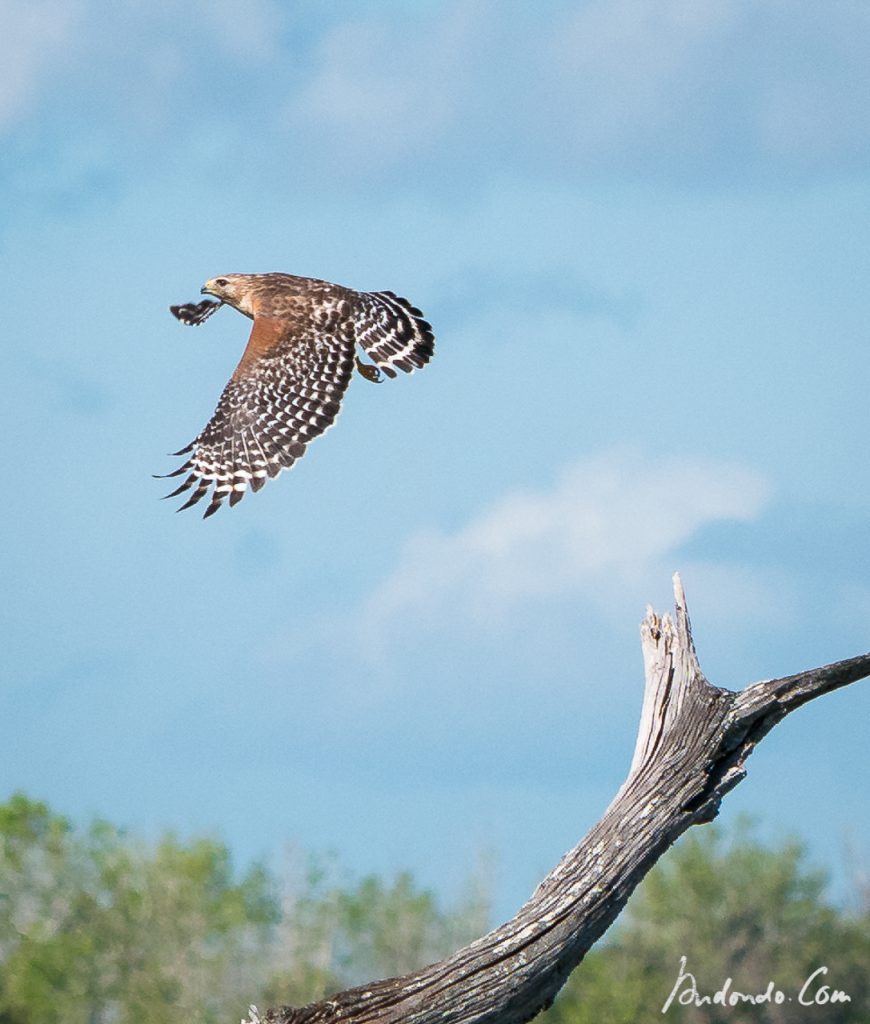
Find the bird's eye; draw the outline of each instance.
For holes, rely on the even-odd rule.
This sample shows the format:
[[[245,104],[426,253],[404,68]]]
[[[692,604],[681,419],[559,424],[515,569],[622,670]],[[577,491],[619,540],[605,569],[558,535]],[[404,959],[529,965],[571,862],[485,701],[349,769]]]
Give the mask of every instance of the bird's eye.
[[[219,286],[224,287],[228,285],[228,280],[224,278],[218,278],[215,283]]]

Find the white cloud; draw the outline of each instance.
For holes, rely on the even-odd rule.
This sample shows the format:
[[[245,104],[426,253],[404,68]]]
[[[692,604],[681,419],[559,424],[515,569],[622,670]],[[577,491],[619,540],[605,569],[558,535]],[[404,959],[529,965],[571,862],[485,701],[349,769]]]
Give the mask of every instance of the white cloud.
[[[271,0],[252,0],[242,8],[230,0],[98,4],[93,0],[0,0],[0,128],[14,124],[42,98],[57,100],[56,117],[70,130],[65,106],[82,116],[81,132],[118,134],[125,125],[135,143],[142,128],[185,144],[195,117],[207,117],[209,132],[223,135],[265,128],[274,161],[290,160],[301,173],[362,183],[398,172],[432,183],[533,173],[537,180],[592,174],[701,180],[864,170],[870,146],[865,110],[870,102],[870,7],[848,2],[822,7],[775,2],[596,0],[515,9],[509,22],[495,0],[456,0],[432,5],[298,10]]]
[[[0,129],[10,127],[37,110],[40,99],[62,103],[72,95],[78,99],[73,108],[85,112],[89,130],[117,127],[111,123],[118,117],[131,122],[133,133],[143,124],[169,127],[169,114],[190,117],[190,103],[198,101],[218,68],[241,68],[255,81],[265,81],[280,51],[287,15],[275,0],[248,0],[243,11],[231,0],[199,0],[185,7],[163,0],[144,5],[135,0],[120,0],[108,5],[89,0],[0,0]],[[226,87],[235,96],[238,84]]]
[[[567,125],[569,138],[589,150],[623,148],[629,143],[649,145],[664,126],[670,128],[685,110],[690,96],[715,90],[716,77],[709,74],[698,75],[700,60],[724,45],[738,13],[734,3],[712,2],[698,4],[690,0],[674,0],[652,5],[642,0],[609,0],[583,5],[571,19],[543,44],[553,58],[551,87],[576,100],[574,124]],[[696,79],[696,88],[689,92],[687,79]]]
[[[200,0],[197,4],[203,27],[215,38],[221,48],[231,57],[240,61],[255,60],[270,62],[277,54],[287,14],[275,0],[246,0],[243,7],[235,0]],[[178,6],[171,2],[167,8],[169,17]]]
[[[398,623],[422,619],[461,617],[484,623],[517,614],[532,601],[578,594],[594,603],[609,605],[615,595],[629,593],[634,596],[650,585],[659,593],[662,580],[670,578],[673,552],[703,525],[720,520],[750,520],[759,514],[768,499],[768,486],[757,473],[738,465],[619,453],[585,459],[568,467],[552,489],[508,493],[453,533],[433,530],[415,532],[406,542],[397,568],[374,591],[354,619],[373,654],[381,650]]]
[[[518,14],[509,31],[496,4],[482,0],[440,5],[423,14],[361,17],[327,29],[321,38],[307,83],[287,101],[293,129],[316,132],[321,143],[370,168],[420,164],[420,154],[432,154],[440,176],[446,163],[455,174],[490,168],[530,167],[548,173],[600,172],[687,177],[743,176],[764,171],[803,173],[850,161],[870,150],[870,135],[864,115],[870,96],[870,13],[866,5],[846,3],[820,9],[779,2],[761,5],[733,0],[661,0],[603,0],[553,7],[547,16]]]
[[[291,97],[287,106],[290,122],[314,127],[354,159],[364,158],[370,165],[380,165],[407,157],[418,159],[421,152],[440,146],[442,133],[449,132],[461,113],[455,105],[475,87],[476,75],[469,74],[468,59],[480,33],[486,29],[482,3],[454,5],[430,24],[408,24],[407,18],[394,19],[388,23],[358,20],[339,24],[326,33],[317,46],[314,71],[302,89]]]
[[[68,0],[4,0],[0,5],[0,128],[15,122],[28,111],[74,35],[82,10],[81,4]]]

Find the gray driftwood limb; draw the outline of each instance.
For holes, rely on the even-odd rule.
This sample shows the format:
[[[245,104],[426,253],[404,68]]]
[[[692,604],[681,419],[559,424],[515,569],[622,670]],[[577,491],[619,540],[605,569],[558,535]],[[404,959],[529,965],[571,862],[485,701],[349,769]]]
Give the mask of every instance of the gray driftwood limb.
[[[569,974],[620,913],[634,888],[660,857],[689,826],[714,819],[723,796],[745,776],[744,762],[761,738],[788,713],[813,698],[870,675],[870,653],[780,679],[755,683],[738,692],[713,687],[703,675],[696,655],[682,586],[678,575],[674,577],[676,616],[658,616],[650,607],[641,627],[646,684],[640,727],[629,775],[599,822],[573,850],[566,854],[513,919],[442,961],[405,976],[351,989],[301,1008],[279,1007],[259,1015],[252,1006],[250,1020],[267,1024],[305,1024],[323,1022],[398,1024],[522,1024],[551,1003]]]

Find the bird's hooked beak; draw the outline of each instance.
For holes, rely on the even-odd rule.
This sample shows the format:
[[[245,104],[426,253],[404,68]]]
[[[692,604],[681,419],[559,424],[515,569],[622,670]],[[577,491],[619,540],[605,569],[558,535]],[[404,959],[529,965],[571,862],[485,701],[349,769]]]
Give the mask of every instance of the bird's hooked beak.
[[[206,281],[201,290],[201,294],[208,294],[213,295],[225,301],[228,299],[228,290],[231,286],[231,282],[225,277],[220,276]]]
[[[228,283],[224,280],[218,278],[207,281],[200,290],[200,293],[204,295],[214,295],[217,299],[217,303],[210,300],[205,300],[199,304],[199,308],[209,307],[210,311],[215,311],[224,305],[228,301],[221,286]]]

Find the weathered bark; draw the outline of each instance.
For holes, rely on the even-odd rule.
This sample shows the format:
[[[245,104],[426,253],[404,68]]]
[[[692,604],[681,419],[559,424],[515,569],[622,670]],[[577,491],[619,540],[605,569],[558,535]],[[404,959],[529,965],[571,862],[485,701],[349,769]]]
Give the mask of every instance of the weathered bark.
[[[680,577],[674,576],[676,619],[649,610],[640,628],[647,681],[640,726],[630,774],[603,816],[576,848],[565,855],[512,920],[444,960],[401,978],[384,980],[336,994],[332,998],[297,1009],[286,1007],[269,1010],[260,1018],[253,1006],[250,1020],[278,1024],[343,1021],[388,1024],[521,1024],[550,1004],[571,971],[620,913],[633,889],[670,845],[692,825],[714,819],[723,796],[745,776],[744,761],[767,732],[791,711],[815,697],[870,675],[870,653],[777,680],[755,683],[738,692],[715,688],[703,676],[694,648]]]

